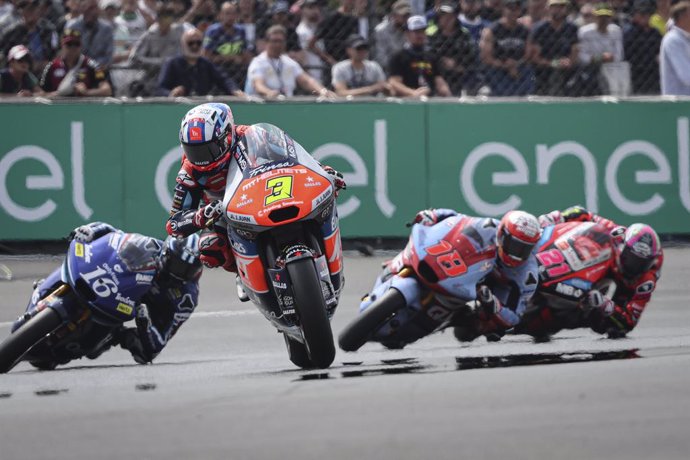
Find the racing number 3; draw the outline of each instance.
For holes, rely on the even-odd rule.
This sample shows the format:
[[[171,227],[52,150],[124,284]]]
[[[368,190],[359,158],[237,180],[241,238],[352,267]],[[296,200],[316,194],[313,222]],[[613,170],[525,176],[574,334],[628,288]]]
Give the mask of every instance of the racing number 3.
[[[266,181],[266,189],[272,192],[265,197],[265,207],[277,201],[292,198],[292,188],[293,180],[292,176],[282,176],[273,178]]]
[[[432,256],[437,256],[436,260],[446,275],[452,277],[465,273],[467,271],[467,267],[458,252],[454,249],[450,243],[442,239],[439,243],[426,248],[427,253]]]

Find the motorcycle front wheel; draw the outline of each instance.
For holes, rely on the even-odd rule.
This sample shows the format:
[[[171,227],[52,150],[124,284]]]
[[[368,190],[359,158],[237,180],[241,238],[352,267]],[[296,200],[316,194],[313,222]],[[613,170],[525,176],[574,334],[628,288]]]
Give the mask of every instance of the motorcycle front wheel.
[[[335,357],[335,347],[330,323],[326,311],[326,306],[320,282],[313,260],[309,258],[305,258],[286,264],[293,290],[295,308],[298,315],[306,349],[308,353],[310,365],[304,366],[294,361],[297,366],[304,367],[326,368],[330,366]]]
[[[62,320],[57,312],[50,308],[46,308],[40,312],[17,330],[4,341],[0,346],[0,373],[7,373],[17,364],[21,361],[22,357],[35,345],[62,324]]]
[[[351,352],[356,351],[364,345],[384,323],[395,313],[406,305],[405,297],[396,289],[391,288],[382,296],[371,304],[365,311],[360,314],[344,328],[339,337],[339,345],[342,350]]]

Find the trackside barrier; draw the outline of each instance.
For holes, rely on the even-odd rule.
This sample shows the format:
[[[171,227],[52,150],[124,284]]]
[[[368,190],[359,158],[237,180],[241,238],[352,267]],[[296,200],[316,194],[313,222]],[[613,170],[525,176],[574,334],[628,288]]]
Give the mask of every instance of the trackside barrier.
[[[232,103],[236,120],[243,123],[270,122],[282,127],[321,161],[343,172],[349,187],[338,200],[344,237],[406,236],[405,224],[424,207],[451,207],[470,214],[497,216],[515,207],[538,213],[579,203],[624,224],[640,221],[651,223],[660,233],[690,233],[690,102],[577,102],[567,103],[502,102],[473,104],[441,103],[388,103],[384,102],[335,104],[297,103],[265,104]],[[161,236],[181,155],[177,139],[178,123],[191,104],[116,104],[85,103],[44,105],[0,103],[0,121],[3,131],[0,141],[0,240],[58,239],[80,224],[98,219],[129,230]]]

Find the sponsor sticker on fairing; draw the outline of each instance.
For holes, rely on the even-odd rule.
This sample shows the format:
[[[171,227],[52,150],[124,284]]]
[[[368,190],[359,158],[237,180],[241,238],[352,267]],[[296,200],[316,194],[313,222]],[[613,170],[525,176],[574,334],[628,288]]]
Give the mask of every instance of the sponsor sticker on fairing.
[[[327,188],[327,189],[314,199],[312,201],[312,209],[314,209],[331,197],[333,191],[332,187]]]
[[[153,280],[153,275],[137,273],[135,277],[135,280],[137,284],[151,284]]]
[[[133,311],[133,307],[130,306],[124,303],[119,303],[117,307],[116,306],[116,310],[127,315],[131,315]]]

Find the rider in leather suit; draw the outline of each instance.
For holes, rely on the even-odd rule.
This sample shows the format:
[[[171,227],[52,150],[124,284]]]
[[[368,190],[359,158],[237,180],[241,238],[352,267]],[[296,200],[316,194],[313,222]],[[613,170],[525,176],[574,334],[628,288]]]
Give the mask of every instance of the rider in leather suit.
[[[661,274],[661,268],[663,264],[663,253],[660,240],[655,231],[648,225],[637,223],[626,228],[610,220],[592,213],[581,206],[574,206],[562,211],[556,210],[538,217],[542,227],[565,222],[596,222],[610,230],[615,244],[615,261],[608,273],[615,283],[616,287],[613,297],[609,299],[596,290],[590,291],[586,298],[584,307],[586,311],[577,327],[588,327],[599,334],[607,334],[612,338],[623,337],[636,326],[654,291]],[[540,315],[519,326],[520,332],[536,335],[551,335],[564,327],[554,317],[550,309],[547,307],[540,310]]]
[[[202,266],[198,256],[198,238],[195,236],[186,240],[169,237],[165,241],[135,233],[126,233],[106,223],[94,222],[76,228],[70,235],[71,239],[87,244],[101,238],[111,238],[114,244],[120,244],[120,253],[124,256],[126,251],[133,265],[146,266],[148,271],[152,265],[156,270],[150,290],[144,296],[141,303],[135,306],[136,316],[135,321],[136,327],[127,328],[123,326],[115,332],[110,342],[106,343],[100,348],[90,351],[86,356],[91,359],[95,359],[112,346],[118,344],[129,351],[137,363],[143,364],[150,363],[160,353],[184,322],[190,317],[197,305],[199,289],[198,285],[202,270]],[[34,291],[26,311],[34,310],[40,300],[50,293],[61,280],[59,268],[46,278],[35,283]],[[13,323],[12,332],[19,328],[32,315],[22,315]],[[31,363],[42,369],[50,369],[61,363],[49,362]]]

